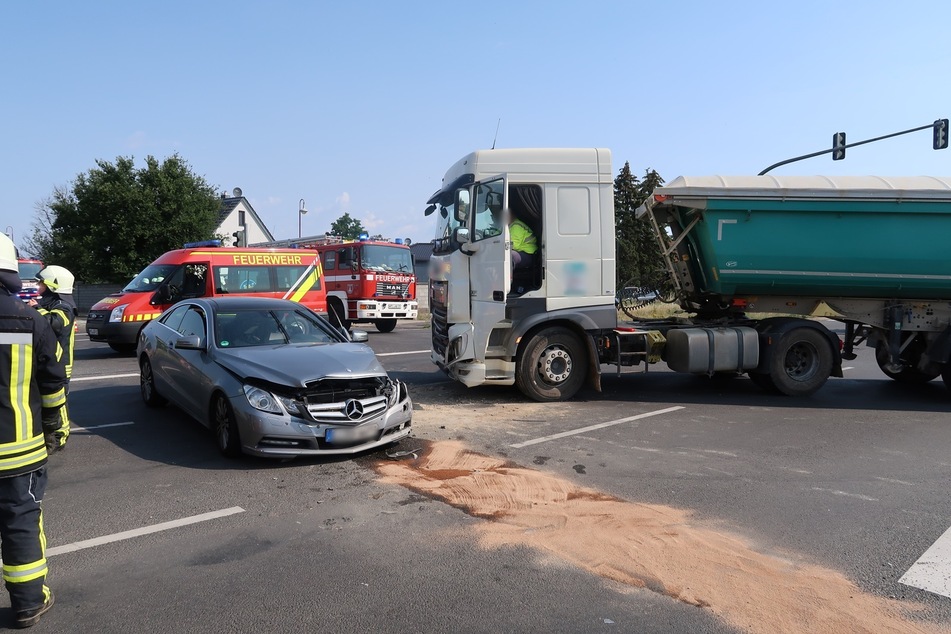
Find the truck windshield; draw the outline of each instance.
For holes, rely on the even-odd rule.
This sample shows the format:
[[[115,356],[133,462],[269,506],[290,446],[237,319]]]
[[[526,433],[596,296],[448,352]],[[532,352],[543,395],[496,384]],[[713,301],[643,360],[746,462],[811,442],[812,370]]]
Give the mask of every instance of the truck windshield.
[[[133,279],[123,290],[123,292],[148,292],[155,291],[162,282],[176,271],[182,265],[178,264],[163,264],[157,265],[153,264],[148,266]]]
[[[413,271],[412,259],[410,250],[402,247],[385,245],[371,245],[367,244],[362,247],[361,255],[362,269],[371,271],[394,272],[403,272],[408,273]]]
[[[455,230],[460,227],[466,226],[464,222],[461,222],[456,219],[456,208],[455,199],[445,206],[441,205],[435,215],[437,224],[435,237],[433,245],[433,254],[445,254],[459,248],[460,245],[453,239]]]
[[[38,262],[24,262],[22,261],[18,263],[19,276],[21,280],[34,280],[39,272],[39,271],[43,269],[43,264]]]

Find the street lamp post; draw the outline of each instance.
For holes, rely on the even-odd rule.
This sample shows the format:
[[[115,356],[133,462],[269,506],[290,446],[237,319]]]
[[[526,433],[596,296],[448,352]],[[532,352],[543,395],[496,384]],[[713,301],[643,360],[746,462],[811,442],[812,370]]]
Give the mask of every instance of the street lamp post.
[[[299,236],[298,234],[299,240],[302,236],[302,216],[308,212],[305,208],[305,202],[302,197],[299,202]]]

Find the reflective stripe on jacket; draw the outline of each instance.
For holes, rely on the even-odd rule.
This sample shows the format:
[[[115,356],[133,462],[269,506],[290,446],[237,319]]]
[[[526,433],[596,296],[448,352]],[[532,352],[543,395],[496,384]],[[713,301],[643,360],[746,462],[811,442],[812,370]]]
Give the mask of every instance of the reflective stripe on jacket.
[[[42,421],[44,413],[53,417],[66,402],[65,387],[67,382],[64,364],[56,358],[57,340],[47,319],[0,287],[0,478],[31,472],[46,463],[47,457]]]

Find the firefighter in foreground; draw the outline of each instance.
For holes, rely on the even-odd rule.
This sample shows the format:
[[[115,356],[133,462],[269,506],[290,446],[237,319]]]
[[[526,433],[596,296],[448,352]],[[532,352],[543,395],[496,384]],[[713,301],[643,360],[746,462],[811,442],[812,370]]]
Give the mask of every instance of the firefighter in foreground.
[[[64,364],[57,360],[57,340],[47,319],[21,301],[15,294],[21,287],[14,244],[6,235],[0,234],[0,548],[2,552],[2,576],[10,596],[15,627],[24,628],[34,626],[54,602],[53,592],[45,584],[47,569],[41,504],[47,483],[47,452],[45,435],[53,435],[60,424],[60,409],[65,403],[66,374]]]
[[[68,397],[69,386],[68,382],[71,376],[74,354],[75,330],[75,321],[78,311],[72,296],[74,280],[74,276],[64,267],[54,265],[43,268],[37,275],[39,297],[35,300],[31,300],[30,305],[47,318],[57,339],[59,346],[57,353],[64,364],[67,380],[66,393]],[[65,404],[60,410],[60,426],[49,440],[47,447],[48,451],[53,452],[64,449],[70,432],[70,422]]]

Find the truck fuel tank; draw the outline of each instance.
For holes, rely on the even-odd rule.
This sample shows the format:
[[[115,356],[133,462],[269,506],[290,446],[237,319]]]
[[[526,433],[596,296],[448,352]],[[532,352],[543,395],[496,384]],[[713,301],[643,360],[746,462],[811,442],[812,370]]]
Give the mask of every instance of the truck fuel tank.
[[[666,359],[667,364],[673,371],[697,374],[710,374],[729,371],[743,372],[757,367],[759,355],[759,339],[757,331],[750,327],[735,327],[703,328],[694,328],[672,329],[667,332]]]

